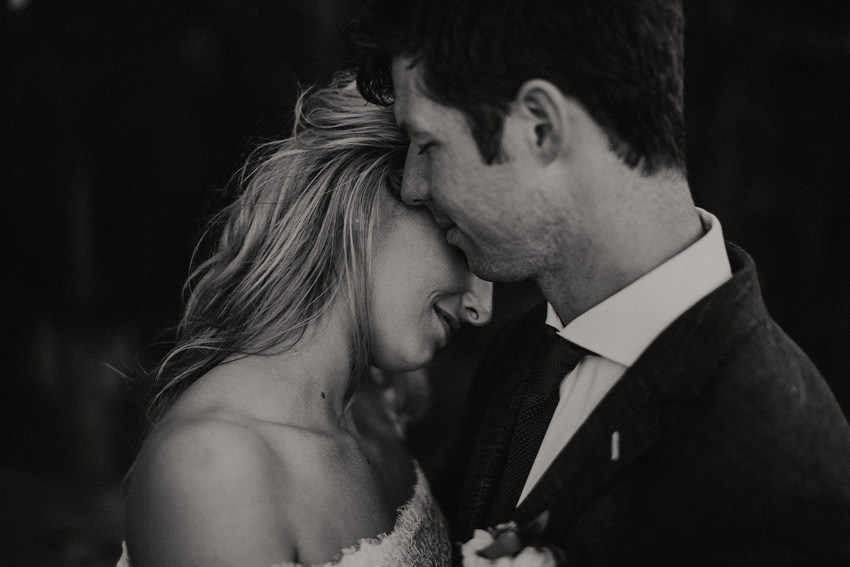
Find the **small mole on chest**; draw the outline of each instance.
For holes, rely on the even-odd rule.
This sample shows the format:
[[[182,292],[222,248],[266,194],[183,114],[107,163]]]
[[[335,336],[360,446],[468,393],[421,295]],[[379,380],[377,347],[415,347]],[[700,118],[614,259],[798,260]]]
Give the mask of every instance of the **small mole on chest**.
[[[324,400],[326,397],[326,396],[324,392],[321,392],[321,396]]]

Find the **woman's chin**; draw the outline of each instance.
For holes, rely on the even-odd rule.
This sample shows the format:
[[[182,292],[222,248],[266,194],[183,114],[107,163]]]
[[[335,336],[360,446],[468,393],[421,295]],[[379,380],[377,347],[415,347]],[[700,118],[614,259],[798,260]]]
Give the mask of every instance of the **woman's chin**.
[[[376,361],[375,365],[381,370],[386,373],[399,374],[417,371],[423,369],[433,358],[435,351],[433,350],[428,353],[423,352],[415,356],[408,355],[403,358],[396,358],[395,360],[379,365]]]
[[[433,359],[439,350],[446,346],[451,341],[451,329],[440,327],[428,336],[420,336],[414,345],[412,340],[407,344],[406,348],[400,348],[392,352],[384,352],[383,355],[373,360],[374,365],[386,372],[397,373],[416,371],[426,367]]]

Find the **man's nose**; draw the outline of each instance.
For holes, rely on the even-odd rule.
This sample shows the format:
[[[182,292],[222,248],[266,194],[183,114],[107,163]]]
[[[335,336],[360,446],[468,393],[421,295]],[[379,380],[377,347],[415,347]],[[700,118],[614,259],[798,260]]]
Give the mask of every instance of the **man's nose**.
[[[424,205],[429,201],[427,181],[425,177],[421,158],[415,145],[411,144],[406,157],[402,180],[401,191],[401,195],[403,202],[409,206],[419,206]]]
[[[464,321],[477,326],[483,326],[490,322],[492,315],[492,298],[493,284],[479,278],[473,274],[470,274],[470,279],[469,288],[463,296],[462,300],[463,314]]]

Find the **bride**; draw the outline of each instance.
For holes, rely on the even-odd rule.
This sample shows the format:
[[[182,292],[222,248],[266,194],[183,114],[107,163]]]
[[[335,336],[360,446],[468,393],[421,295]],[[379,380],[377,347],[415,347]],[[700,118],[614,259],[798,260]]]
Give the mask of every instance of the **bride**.
[[[119,566],[146,566],[449,565],[450,551],[444,521],[431,497],[426,480],[398,432],[400,421],[369,369],[398,374],[424,367],[463,322],[480,325],[490,319],[491,285],[471,275],[462,253],[450,246],[426,208],[408,209],[396,196],[408,142],[397,130],[391,110],[364,103],[349,76],[340,76],[330,87],[302,95],[296,106],[292,138],[266,146],[261,158],[251,159],[240,177],[241,195],[221,214],[218,240],[211,257],[196,267],[186,284],[190,292],[180,327],[181,339],[157,370],[158,392],[151,406],[152,427],[128,477],[126,505],[126,544]]]

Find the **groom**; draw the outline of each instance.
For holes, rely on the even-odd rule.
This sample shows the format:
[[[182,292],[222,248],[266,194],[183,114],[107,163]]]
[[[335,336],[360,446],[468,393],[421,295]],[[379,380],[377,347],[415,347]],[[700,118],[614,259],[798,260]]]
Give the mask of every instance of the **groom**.
[[[393,104],[398,123],[410,139],[401,195],[408,204],[427,206],[479,276],[494,281],[535,280],[547,301],[506,327],[494,343],[473,386],[453,486],[457,491],[442,498],[458,542],[470,538],[473,530],[514,519],[520,527],[548,515],[541,540],[560,549],[569,565],[850,564],[850,428],[818,370],[765,311],[752,258],[724,239],[719,219],[693,205],[686,177],[683,143],[682,8],[674,0],[387,0],[369,4],[355,27],[363,52],[357,81],[367,99]]]

